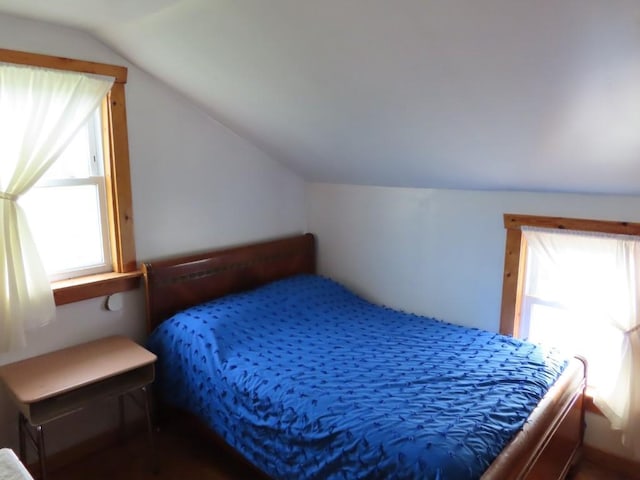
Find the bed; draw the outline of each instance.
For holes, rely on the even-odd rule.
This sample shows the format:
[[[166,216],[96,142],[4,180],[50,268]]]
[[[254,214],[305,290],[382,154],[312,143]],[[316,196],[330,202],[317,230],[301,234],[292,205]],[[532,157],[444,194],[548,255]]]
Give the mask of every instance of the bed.
[[[566,475],[583,444],[585,365],[580,359],[568,359],[512,338],[403,313],[371,304],[330,279],[315,275],[315,238],[305,235],[144,264],[150,348],[158,355],[158,393],[162,401],[189,413],[266,475],[275,478],[315,478],[560,479]]]

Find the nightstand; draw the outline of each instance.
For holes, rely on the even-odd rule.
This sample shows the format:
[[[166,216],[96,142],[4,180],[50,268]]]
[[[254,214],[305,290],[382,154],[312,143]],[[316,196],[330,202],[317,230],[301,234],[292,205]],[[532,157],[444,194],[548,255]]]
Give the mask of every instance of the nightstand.
[[[141,405],[145,413],[149,439],[153,453],[153,436],[150,409],[150,394],[148,386],[154,381],[154,364],[156,356],[131,340],[122,336],[113,336],[56,351],[0,367],[0,377],[7,387],[20,412],[18,420],[20,459],[26,463],[26,437],[30,439],[38,455],[41,479],[46,480],[46,457],[43,425],[51,421],[81,409],[91,402],[114,396],[119,398],[121,433],[124,428],[124,396],[140,390],[144,393],[144,400]],[[28,424],[35,428],[34,435]]]

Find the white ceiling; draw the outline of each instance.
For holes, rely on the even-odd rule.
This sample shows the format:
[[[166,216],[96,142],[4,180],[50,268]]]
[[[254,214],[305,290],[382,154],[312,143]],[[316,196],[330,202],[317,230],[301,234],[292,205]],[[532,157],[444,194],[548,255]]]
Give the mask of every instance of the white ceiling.
[[[0,0],[0,11],[86,29],[135,64],[176,88],[206,108],[212,115],[311,181],[396,186],[640,194],[640,0],[110,0]]]

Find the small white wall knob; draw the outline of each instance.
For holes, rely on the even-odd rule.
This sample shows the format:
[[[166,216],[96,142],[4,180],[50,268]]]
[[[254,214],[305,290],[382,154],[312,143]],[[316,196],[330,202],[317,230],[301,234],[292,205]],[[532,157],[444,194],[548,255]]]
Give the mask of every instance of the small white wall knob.
[[[122,294],[116,293],[108,296],[106,302],[106,306],[107,310],[116,312],[121,310],[123,306],[123,301]]]

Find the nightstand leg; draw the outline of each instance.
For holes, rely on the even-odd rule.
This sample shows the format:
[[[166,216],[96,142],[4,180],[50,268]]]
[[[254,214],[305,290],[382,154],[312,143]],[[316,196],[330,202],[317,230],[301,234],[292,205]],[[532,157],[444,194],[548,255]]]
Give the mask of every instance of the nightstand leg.
[[[142,390],[144,394],[144,406],[147,425],[148,437],[150,450],[151,466],[152,472],[157,473],[159,469],[156,456],[155,445],[153,434],[153,427],[151,413],[151,402],[150,398],[151,396],[151,392],[148,386],[144,386]]]
[[[121,443],[125,441],[125,422],[126,424],[125,417],[125,401],[124,394],[118,396],[119,410],[119,439]]]
[[[26,454],[26,442],[25,433],[26,419],[22,413],[18,413],[18,422],[19,444],[19,456],[21,461],[26,464],[27,463]]]
[[[40,471],[41,473],[40,480],[46,480],[47,476],[46,467],[46,456],[43,426],[39,424],[36,428],[37,432],[37,448],[39,457]]]

